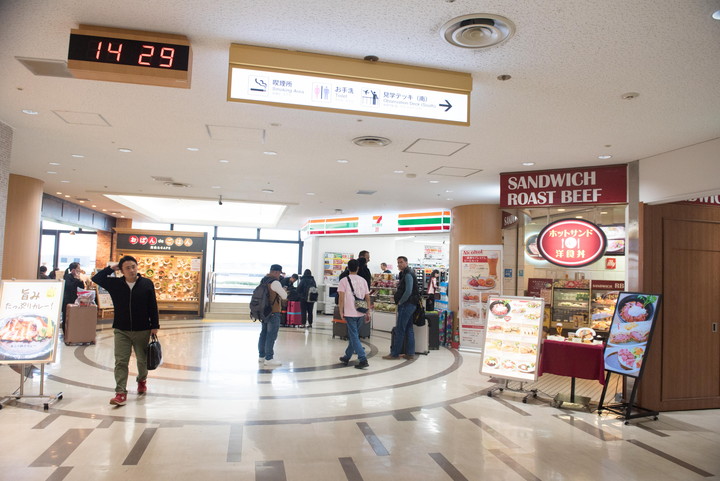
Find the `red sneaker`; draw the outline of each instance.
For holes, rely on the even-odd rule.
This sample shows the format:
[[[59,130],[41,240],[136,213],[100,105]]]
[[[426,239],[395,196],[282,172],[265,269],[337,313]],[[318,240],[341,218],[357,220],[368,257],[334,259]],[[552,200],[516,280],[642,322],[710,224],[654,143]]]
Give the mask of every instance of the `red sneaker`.
[[[125,393],[116,393],[115,397],[110,400],[110,404],[113,405],[122,406],[126,404],[127,398],[127,394]]]
[[[137,390],[138,394],[145,394],[147,391],[147,381],[145,380],[141,381],[138,381],[138,385]]]

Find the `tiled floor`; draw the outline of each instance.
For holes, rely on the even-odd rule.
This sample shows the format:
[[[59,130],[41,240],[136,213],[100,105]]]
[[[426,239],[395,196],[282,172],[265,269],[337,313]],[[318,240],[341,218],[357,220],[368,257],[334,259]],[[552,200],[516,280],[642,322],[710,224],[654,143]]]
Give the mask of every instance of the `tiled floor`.
[[[657,422],[648,417],[625,425],[613,415],[551,407],[549,397],[568,388],[568,379],[544,375],[536,386],[541,395],[525,404],[517,394],[485,395],[495,384],[478,372],[479,355],[441,349],[411,361],[387,361],[379,358],[389,350],[389,333],[375,332],[365,343],[371,365],[368,370],[357,370],[337,363],[347,343],[333,338],[329,319],[321,316],[312,330],[281,329],[275,352],[284,365],[274,369],[257,368],[257,323],[206,323],[199,321],[164,321],[160,334],[166,363],[149,377],[149,394],[138,398],[132,386],[127,406],[117,408],[107,404],[113,393],[112,331],[104,324],[94,346],[61,347],[57,362],[46,367],[45,393],[63,392],[63,398],[44,411],[42,399],[8,399],[0,413],[0,480],[256,480],[260,481],[483,480],[670,480],[720,479],[720,410],[662,413]],[[20,375],[7,365],[0,367],[0,395],[12,394],[19,385]],[[579,392],[598,398],[599,384],[590,382],[580,384]],[[40,385],[37,370],[25,384],[25,394],[36,393]]]

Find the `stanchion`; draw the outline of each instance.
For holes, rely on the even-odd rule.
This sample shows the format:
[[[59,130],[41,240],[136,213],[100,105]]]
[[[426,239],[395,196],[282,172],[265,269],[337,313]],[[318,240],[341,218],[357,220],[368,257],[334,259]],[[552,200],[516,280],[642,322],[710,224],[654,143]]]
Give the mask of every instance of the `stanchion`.
[[[44,395],[44,368],[45,364],[40,364],[40,380],[39,395],[25,395],[24,390],[25,381],[29,376],[24,373],[30,373],[34,366],[30,364],[21,364],[19,372],[20,376],[20,386],[15,392],[0,399],[0,410],[7,401],[24,399],[26,398],[43,399],[47,400],[43,404],[43,408],[47,411],[51,403],[53,403],[63,399],[63,393],[61,392],[55,395]]]

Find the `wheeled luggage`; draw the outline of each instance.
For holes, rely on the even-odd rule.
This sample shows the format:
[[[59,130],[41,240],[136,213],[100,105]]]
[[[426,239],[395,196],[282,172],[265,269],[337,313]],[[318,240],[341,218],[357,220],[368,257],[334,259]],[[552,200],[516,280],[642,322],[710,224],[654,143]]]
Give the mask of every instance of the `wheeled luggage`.
[[[337,336],[344,340],[348,340],[347,326],[346,322],[340,318],[339,308],[337,305],[334,310],[333,317],[333,333],[332,337],[334,338]],[[371,328],[372,322],[368,323],[364,323],[360,326],[359,333],[359,338],[370,338],[371,332]]]
[[[438,350],[440,345],[439,332],[440,325],[439,314],[437,311],[433,311],[429,312],[426,312],[426,319],[428,327],[428,348],[431,350]]]
[[[80,306],[72,304],[68,304],[66,314],[64,334],[64,341],[66,345],[83,344],[95,344],[96,338],[97,314],[97,306]]]
[[[298,326],[302,325],[302,321],[300,301],[288,301],[287,303],[286,326]]]
[[[422,354],[427,355],[429,352],[429,331],[428,324],[427,322],[422,326],[413,325],[413,329],[415,342],[415,354]]]

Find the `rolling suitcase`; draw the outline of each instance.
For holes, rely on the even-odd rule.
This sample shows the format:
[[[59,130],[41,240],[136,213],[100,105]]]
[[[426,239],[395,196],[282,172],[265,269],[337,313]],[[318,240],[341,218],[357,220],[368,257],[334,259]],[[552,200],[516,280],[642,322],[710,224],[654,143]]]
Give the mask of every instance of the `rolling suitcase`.
[[[428,348],[431,350],[438,350],[440,345],[439,332],[440,321],[438,312],[426,312],[426,319],[428,327],[428,333],[429,337],[428,342]]]
[[[301,306],[299,301],[288,301],[287,303],[286,326],[302,326]]]
[[[415,341],[415,354],[422,354],[427,355],[429,352],[429,331],[428,324],[426,321],[425,325],[421,326],[413,325],[413,329]]]
[[[333,314],[333,321],[332,319],[333,331],[332,338],[339,337],[343,340],[347,340],[347,325],[344,320],[340,319],[339,307],[335,306]]]
[[[64,341],[66,345],[85,344],[95,344],[96,338],[97,314],[97,306],[81,306],[71,304],[67,305],[64,335]]]

